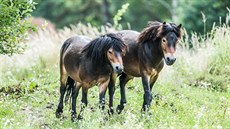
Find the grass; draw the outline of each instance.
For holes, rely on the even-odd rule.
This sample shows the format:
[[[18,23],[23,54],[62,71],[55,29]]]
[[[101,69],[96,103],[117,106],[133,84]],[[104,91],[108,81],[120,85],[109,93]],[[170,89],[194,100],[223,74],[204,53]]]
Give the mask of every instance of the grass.
[[[70,105],[65,105],[64,110],[64,117],[60,119],[55,118],[55,111],[58,103],[59,95],[59,50],[63,41],[69,37],[78,34],[88,35],[92,38],[100,34],[113,31],[113,28],[102,27],[100,31],[91,26],[78,25],[74,26],[73,24],[72,29],[65,28],[57,32],[50,32],[42,30],[30,37],[27,51],[22,55],[16,55],[12,57],[1,56],[0,59],[1,64],[0,71],[0,128],[7,129],[11,128],[15,129],[26,128],[30,129],[43,128],[69,128],[87,128],[100,129],[131,128],[135,129],[144,128],[212,128],[224,129],[230,127],[230,96],[229,75],[230,71],[229,46],[229,27],[225,26],[215,28],[213,35],[205,39],[199,39],[200,37],[193,36],[192,43],[196,46],[193,50],[189,50],[184,47],[180,47],[177,52],[178,58],[177,62],[171,67],[165,66],[152,92],[155,97],[153,101],[150,111],[153,115],[143,114],[140,112],[143,99],[143,90],[140,78],[136,78],[128,83],[127,88],[127,104],[124,110],[120,115],[115,113],[112,117],[107,115],[108,105],[108,95],[106,95],[107,100],[105,112],[98,109],[98,95],[99,91],[96,86],[89,90],[89,104],[84,113],[84,119],[75,123],[71,122],[70,117]],[[118,84],[117,85],[114,101],[114,105],[117,106],[120,98]],[[77,102],[77,112],[79,112],[81,95],[79,95]],[[201,47],[197,44],[206,44]]]

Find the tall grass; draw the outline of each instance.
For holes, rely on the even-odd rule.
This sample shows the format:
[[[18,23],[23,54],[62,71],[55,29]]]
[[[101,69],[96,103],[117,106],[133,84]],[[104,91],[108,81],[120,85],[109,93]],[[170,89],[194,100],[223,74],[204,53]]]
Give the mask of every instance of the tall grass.
[[[230,61],[229,57],[230,51],[229,52],[230,44],[229,46],[230,40],[229,34],[230,32],[230,28],[226,25],[221,26],[213,28],[212,33],[207,37],[201,37],[193,34],[190,41],[193,47],[192,49],[186,46],[189,38],[185,37],[181,42],[181,46],[178,51],[177,56],[178,54],[178,60],[173,67],[174,73],[175,74],[170,76],[175,76],[182,79],[181,83],[186,84],[191,86],[195,86],[205,88],[211,90],[229,92],[230,84],[230,77],[228,76],[230,72]],[[186,33],[185,36],[189,36]]]

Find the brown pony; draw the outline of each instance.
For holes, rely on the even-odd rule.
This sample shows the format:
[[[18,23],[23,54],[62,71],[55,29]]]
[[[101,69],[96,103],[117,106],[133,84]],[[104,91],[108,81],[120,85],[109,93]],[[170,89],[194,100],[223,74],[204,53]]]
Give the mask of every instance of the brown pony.
[[[63,101],[66,90],[70,90],[71,87],[72,95],[72,103],[71,118],[72,120],[76,119],[76,99],[78,95],[80,89],[82,86],[82,103],[86,106],[88,102],[87,99],[87,93],[89,88],[95,85],[99,84],[100,96],[100,103],[103,108],[105,103],[104,101],[105,93],[112,73],[121,73],[123,70],[122,54],[125,54],[127,47],[119,36],[115,34],[107,34],[95,39],[90,42],[89,38],[82,36],[78,36],[67,39],[64,43],[61,49],[60,60],[60,80],[61,84],[60,91],[61,94],[58,106],[56,112],[56,117],[59,118],[63,111]],[[82,118],[81,114],[85,106],[82,106],[81,111],[78,118]]]
[[[117,33],[121,34],[124,40],[128,45],[129,50],[123,58],[124,72],[119,76],[120,82],[120,92],[121,96],[120,103],[117,108],[117,112],[120,113],[123,109],[126,102],[125,87],[126,83],[131,79],[135,77],[141,77],[144,90],[144,97],[143,95],[144,101],[142,107],[142,111],[145,111],[150,105],[153,97],[151,92],[152,88],[158,77],[158,76],[164,65],[164,61],[168,65],[172,65],[176,61],[176,57],[174,55],[178,41],[182,36],[181,24],[177,26],[176,24],[170,23],[150,22],[148,26],[140,33],[135,31],[127,30],[121,31]],[[114,88],[116,76],[112,76],[110,80],[109,88]],[[110,92],[110,100],[114,99],[113,98],[114,90]],[[110,106],[113,106],[112,101],[111,101]]]

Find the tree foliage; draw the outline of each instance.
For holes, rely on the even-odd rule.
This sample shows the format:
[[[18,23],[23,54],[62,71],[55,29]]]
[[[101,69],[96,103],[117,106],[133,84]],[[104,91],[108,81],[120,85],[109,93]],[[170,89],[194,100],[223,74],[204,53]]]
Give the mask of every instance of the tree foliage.
[[[28,29],[34,28],[27,22],[26,21],[22,21],[22,17],[23,18],[30,15],[28,14],[33,11],[35,3],[33,1],[29,0],[0,0],[0,11],[1,9],[0,16],[0,54],[6,54],[11,55],[14,53],[18,53],[22,52],[25,47],[26,46],[21,43],[26,39]]]
[[[85,24],[90,23],[96,26],[104,25],[108,23],[113,23],[113,18],[117,13],[117,12],[125,3],[129,3],[129,7],[127,11],[123,14],[122,18],[119,22],[123,27],[123,29],[127,29],[127,23],[131,24],[131,29],[138,30],[138,31],[145,27],[148,21],[156,21],[176,22],[177,24],[182,23],[185,28],[190,32],[204,33],[204,31],[208,32],[212,28],[213,22],[219,23],[219,17],[222,17],[223,22],[227,11],[226,7],[230,7],[230,2],[226,0],[175,0],[111,0],[52,0],[34,0],[38,3],[37,8],[33,14],[35,16],[41,16],[46,18],[57,24],[57,27],[61,28],[70,24],[75,24],[81,22]],[[205,17],[202,17],[202,13],[204,14]],[[205,18],[205,23],[203,22]]]
[[[113,17],[114,26],[116,29],[119,25],[119,21],[123,18],[122,17],[127,10],[129,6],[129,3],[127,3],[121,6],[123,7],[119,10],[118,10],[117,14]]]
[[[70,24],[75,24],[79,22],[87,23],[89,22],[93,25],[101,25],[102,23],[102,17],[100,8],[101,6],[99,1],[97,0],[52,0],[34,0],[38,3],[37,8],[33,13],[34,16],[39,16],[46,18],[55,23],[58,28],[60,28],[64,26],[68,26]]]
[[[130,4],[129,7],[129,8],[125,14],[124,14],[123,18],[120,22],[121,25],[126,28],[128,22],[131,26],[131,29],[137,30],[139,31],[143,29],[146,25],[148,21],[170,21],[171,17],[170,13],[170,9],[169,11],[166,6],[163,6],[161,2],[158,2],[162,0],[126,0],[126,2]],[[113,12],[120,8],[125,2],[124,2],[121,0],[119,0],[115,2],[111,0],[111,5],[114,5],[113,9],[111,11]],[[171,1],[167,1],[169,0],[163,2],[167,4],[170,5],[171,5]]]
[[[41,16],[46,18],[57,24],[57,27],[62,28],[60,27],[67,26],[70,24],[75,24],[81,22],[85,24],[90,23],[97,26],[104,25],[108,23],[113,23],[113,18],[117,13],[117,12],[124,4],[129,3],[129,7],[127,11],[123,15],[123,17],[120,23],[123,27],[127,28],[127,23],[130,23],[133,30],[134,29],[139,30],[145,26],[148,21],[153,20],[170,19],[170,13],[165,6],[161,7],[161,3],[155,0],[150,1],[148,0],[128,0],[124,1],[120,0],[67,0],[69,1],[63,0],[51,0],[47,1],[41,0],[34,0],[38,3],[37,8],[33,13],[34,16]],[[170,4],[170,2],[165,2]]]
[[[189,32],[197,32],[203,34],[207,33],[208,32],[212,29],[214,22],[216,25],[220,25],[222,23],[220,22],[225,23],[226,14],[228,13],[227,7],[230,7],[230,1],[222,0],[189,0],[191,1],[185,0],[180,0],[179,7],[180,5],[179,15],[181,20],[186,28]],[[185,6],[188,5],[190,6]]]

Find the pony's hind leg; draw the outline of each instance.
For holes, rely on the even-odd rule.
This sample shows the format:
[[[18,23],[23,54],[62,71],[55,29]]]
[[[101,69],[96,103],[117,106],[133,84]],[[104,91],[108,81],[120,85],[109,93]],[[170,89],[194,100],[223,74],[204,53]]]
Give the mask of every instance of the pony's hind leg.
[[[126,103],[126,99],[125,86],[129,80],[133,79],[133,77],[128,75],[124,73],[123,72],[119,78],[120,80],[120,93],[121,97],[120,101],[120,105],[118,105],[116,110],[118,114],[120,114],[124,108],[124,106]]]
[[[63,110],[63,101],[66,90],[66,84],[67,76],[65,75],[61,75],[60,79],[61,83],[60,90],[60,95],[59,102],[58,106],[56,110],[56,117],[59,118],[60,118],[61,114],[62,116]]]
[[[72,88],[72,105],[71,116],[71,120],[74,121],[76,120],[76,100],[79,93],[79,89],[81,88],[81,84],[76,82],[75,80],[75,84]]]
[[[87,98],[88,86],[86,86],[82,84],[82,98],[81,102],[82,102],[80,113],[79,112],[78,119],[80,119],[78,120],[83,119],[83,112],[85,107],[87,106],[88,102]]]
[[[66,85],[67,77],[68,77],[65,69],[63,60],[64,56],[63,56],[65,52],[66,49],[68,48],[69,44],[68,42],[65,42],[62,47],[61,49],[60,56],[60,84],[61,82],[60,91],[60,95],[59,102],[58,106],[56,110],[56,116],[58,119],[61,115],[63,111],[63,102],[64,96],[66,89]]]

